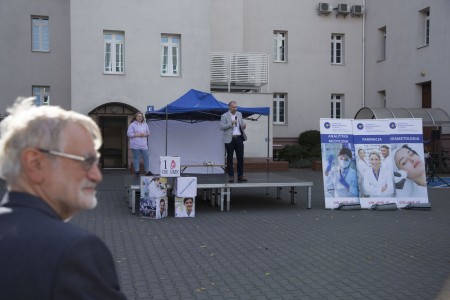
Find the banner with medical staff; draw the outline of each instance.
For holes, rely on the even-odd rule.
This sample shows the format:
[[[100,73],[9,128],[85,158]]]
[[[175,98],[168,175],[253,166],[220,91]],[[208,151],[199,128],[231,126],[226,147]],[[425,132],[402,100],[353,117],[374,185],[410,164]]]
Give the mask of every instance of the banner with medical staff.
[[[395,192],[397,199],[397,203],[398,207],[403,207],[409,204],[424,203],[428,203],[427,184],[423,140],[422,119],[415,118],[413,119],[396,119],[390,120],[389,126],[390,132],[391,154],[393,162],[393,168],[395,184]]]
[[[351,204],[360,203],[362,209],[370,209],[374,205],[396,203],[399,209],[410,204],[428,203],[427,184],[423,143],[422,118],[406,119],[358,119],[354,120],[346,119],[320,119],[323,175],[324,182],[325,208],[332,209],[336,208],[341,204]]]
[[[353,130],[356,152],[360,161],[358,171],[360,192],[360,200],[361,208],[369,209],[376,204],[380,205],[391,203],[396,203],[394,184],[392,156],[390,154],[391,150],[389,125],[391,120],[383,119],[372,119],[368,120],[353,120]],[[366,162],[370,168],[362,167],[362,161]]]
[[[321,140],[322,162],[325,202],[325,208],[330,209],[336,208],[341,204],[355,204],[359,203],[358,177],[357,176],[355,158],[355,150],[353,141],[352,126],[352,120],[346,119],[330,119],[320,118],[320,134]]]

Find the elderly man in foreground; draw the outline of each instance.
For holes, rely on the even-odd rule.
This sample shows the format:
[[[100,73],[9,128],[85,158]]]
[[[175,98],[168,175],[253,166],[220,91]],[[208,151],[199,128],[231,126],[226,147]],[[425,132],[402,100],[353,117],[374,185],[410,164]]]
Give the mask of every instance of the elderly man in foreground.
[[[50,106],[34,107],[31,98],[23,100],[18,100],[9,111],[9,116],[1,122],[0,155],[0,176],[7,181],[8,189],[2,200],[0,208],[0,293],[2,299],[126,299],[119,287],[117,275],[111,253],[98,237],[74,226],[67,221],[80,211],[94,208],[97,203],[95,187],[102,181],[102,175],[98,166],[98,150],[101,144],[101,137],[98,127],[89,117],[73,112]]]

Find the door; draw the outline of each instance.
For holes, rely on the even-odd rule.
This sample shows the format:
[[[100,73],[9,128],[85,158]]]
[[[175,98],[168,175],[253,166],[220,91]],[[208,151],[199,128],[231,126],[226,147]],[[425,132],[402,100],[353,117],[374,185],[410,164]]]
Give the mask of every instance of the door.
[[[126,168],[127,164],[127,157],[126,153],[127,147],[127,138],[126,134],[127,128],[127,116],[99,116],[99,124],[101,131],[103,140],[103,144],[100,150],[101,156],[100,162],[103,168]]]
[[[431,108],[432,106],[432,101],[431,86],[431,82],[427,82],[422,84],[422,108]]]

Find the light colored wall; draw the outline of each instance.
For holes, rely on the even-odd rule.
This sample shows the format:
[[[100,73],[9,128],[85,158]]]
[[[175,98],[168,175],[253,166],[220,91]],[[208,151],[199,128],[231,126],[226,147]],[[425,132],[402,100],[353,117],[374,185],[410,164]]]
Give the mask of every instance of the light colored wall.
[[[227,0],[140,1],[100,0],[96,1],[16,0],[12,1],[0,1],[0,87],[2,91],[0,114],[18,96],[30,96],[32,85],[49,85],[51,89],[51,103],[76,110],[86,114],[96,107],[109,102],[122,102],[142,110],[152,104],[157,109],[176,99],[192,88],[209,92],[209,51],[269,52],[271,58],[269,64],[270,84],[263,89],[266,94],[243,95],[238,100],[252,99],[247,105],[271,106],[271,94],[277,92],[288,94],[287,125],[273,125],[274,137],[296,138],[303,130],[318,129],[320,117],[330,117],[330,94],[344,93],[344,117],[352,118],[363,105],[377,107],[381,105],[378,91],[386,90],[389,107],[421,107],[421,92],[418,83],[432,81],[432,105],[450,111],[448,93],[450,34],[448,36],[450,4],[449,0],[356,0],[349,4],[366,4],[365,17],[337,16],[334,12],[327,16],[316,14],[318,1],[312,0]],[[103,75],[103,30],[119,30],[125,32],[125,75]],[[160,33],[181,34],[181,78],[160,77]],[[31,53],[31,15],[48,15],[50,19],[50,53]],[[428,47],[417,48],[418,11],[428,6],[431,12],[431,41]],[[273,63],[273,30],[288,30],[288,63]],[[345,33],[345,66],[330,65],[330,37],[332,33]],[[379,37],[378,28],[388,26],[387,59],[377,63]],[[363,73],[363,19],[365,23],[365,72]],[[235,99],[236,94],[224,94],[221,100]],[[339,0],[327,1],[335,7]],[[363,77],[365,82],[363,95]]]
[[[449,113],[450,109],[449,93],[450,61],[448,57],[450,46],[450,36],[448,32],[450,25],[450,2],[446,0],[434,0],[398,1],[381,0],[377,1],[367,1],[366,38],[366,106],[373,107],[381,107],[378,91],[386,90],[387,107],[421,108],[422,103],[421,88],[417,85],[430,80],[432,84],[432,107],[442,108]],[[419,47],[418,33],[419,29],[419,11],[430,6],[430,45],[425,47]],[[386,59],[382,61],[376,61],[379,47],[378,29],[386,25],[387,33]],[[420,75],[424,71],[424,76]]]
[[[319,118],[330,116],[330,98],[332,93],[340,93],[345,95],[344,106],[344,117],[351,118],[361,106],[362,96],[362,17],[341,16],[337,17],[334,12],[329,15],[318,15],[316,9],[319,1],[308,0],[304,1],[288,0],[284,1],[256,0],[244,0],[244,51],[266,52],[270,54],[269,70],[270,74],[270,92],[287,93],[288,97],[287,117],[288,125],[274,125],[274,137],[297,137],[303,131],[319,128]],[[282,30],[288,32],[287,52],[288,58],[288,63],[274,63],[272,58],[273,52],[273,30]],[[341,66],[331,65],[330,60],[331,33],[345,33],[345,64]],[[336,5],[339,1],[328,1],[331,5]],[[360,0],[350,4],[361,4]]]
[[[4,114],[7,107],[11,105],[18,96],[27,97],[32,96],[32,85],[50,86],[50,103],[70,109],[70,30],[69,1],[45,0],[15,0],[13,1],[0,1],[0,89],[2,94],[0,104],[0,114]],[[49,33],[50,53],[31,52],[31,15],[49,16]]]
[[[243,42],[244,44],[243,35],[244,31],[243,0],[211,0],[211,51],[224,51],[243,52]]]
[[[137,0],[123,1],[99,0],[94,2],[86,0],[71,1],[71,18],[76,21],[71,24],[72,38],[72,93],[73,107],[86,114],[99,105],[110,102],[123,102],[144,111],[148,105],[153,105],[158,109],[173,101],[192,88],[205,91],[209,90],[210,17],[209,0],[159,1],[141,1]],[[125,75],[103,75],[103,30],[116,30],[125,32]],[[160,77],[160,33],[181,34],[181,77]]]

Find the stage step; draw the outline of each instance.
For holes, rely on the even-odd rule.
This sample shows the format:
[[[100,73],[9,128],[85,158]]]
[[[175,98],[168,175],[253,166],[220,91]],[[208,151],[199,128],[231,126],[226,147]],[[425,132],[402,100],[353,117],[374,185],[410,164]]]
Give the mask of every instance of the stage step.
[[[256,157],[244,157],[244,173],[257,172],[283,172],[289,170],[289,163],[286,161],[273,161],[270,157],[269,159]],[[236,171],[236,159],[234,159],[234,168]]]
[[[289,163],[286,161],[273,161],[270,157],[269,159],[257,157],[244,157],[244,173],[257,172],[284,172],[289,170]],[[140,165],[141,173],[142,175],[144,172],[143,164]],[[130,173],[133,173],[133,164],[131,163],[130,169]],[[234,168],[236,171],[236,159],[234,159]]]

